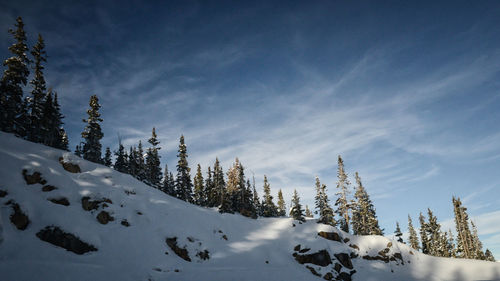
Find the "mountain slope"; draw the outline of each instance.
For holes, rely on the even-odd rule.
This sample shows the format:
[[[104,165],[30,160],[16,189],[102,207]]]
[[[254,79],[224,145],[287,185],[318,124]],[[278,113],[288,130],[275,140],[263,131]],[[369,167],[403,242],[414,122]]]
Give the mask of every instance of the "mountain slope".
[[[289,218],[260,218],[255,220],[232,214],[220,214],[215,210],[198,207],[173,198],[140,182],[129,176],[79,158],[70,153],[31,143],[0,132],[0,279],[5,280],[243,280],[320,280],[324,277],[358,280],[500,280],[500,267],[499,263],[429,257],[412,250],[407,246],[380,236],[357,237],[311,220],[301,224]],[[75,170],[78,165],[80,172],[72,173],[67,170]]]

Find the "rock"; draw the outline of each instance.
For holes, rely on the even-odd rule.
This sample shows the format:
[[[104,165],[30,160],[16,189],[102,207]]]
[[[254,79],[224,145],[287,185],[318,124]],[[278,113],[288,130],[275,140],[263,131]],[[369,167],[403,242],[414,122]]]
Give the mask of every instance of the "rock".
[[[111,221],[114,221],[114,219],[109,213],[105,211],[101,211],[97,216],[97,220],[102,224],[106,224]]]
[[[321,277],[321,276],[314,268],[310,266],[306,266],[306,268],[310,270],[312,274],[317,276]]]
[[[57,187],[50,185],[46,185],[42,187],[42,191],[45,192],[49,192],[57,189]]]
[[[209,252],[208,250],[204,250],[204,251],[199,252],[195,255],[197,256],[202,260],[207,260],[211,257],[209,256]]]
[[[336,253],[338,254],[334,254],[334,255],[341,264],[345,267],[349,269],[353,269],[352,261],[351,260],[350,256],[346,253]]]
[[[143,215],[142,212],[138,211],[137,212],[136,211],[137,215]]]
[[[181,258],[189,262],[191,262],[187,249],[183,248],[180,248],[177,244],[177,237],[173,237],[171,238],[166,238],[166,242],[169,247],[173,250],[175,254],[179,256]]]
[[[413,255],[415,254],[411,251],[409,251],[410,256],[411,255]]]
[[[38,183],[43,185],[46,184],[46,180],[41,177],[41,173],[37,172],[34,172],[34,173],[30,175],[28,174],[26,169],[22,169],[22,174],[28,186],[29,185],[36,184]]]
[[[350,258],[353,259],[358,257],[358,254],[357,254],[353,252],[350,253]]]
[[[91,200],[90,197],[89,197],[86,196],[81,199],[82,207],[84,210],[89,211],[98,209],[100,205],[103,207],[107,207],[108,205],[103,202],[105,202],[111,204],[112,204],[112,201],[110,199],[106,198]]]
[[[308,263],[314,264],[320,266],[326,266],[332,263],[331,258],[327,250],[321,250],[320,251],[315,253],[310,254],[298,255],[300,254],[294,255],[294,256],[297,261],[301,264]]]
[[[334,270],[338,273],[340,272],[342,268],[341,264],[337,263],[335,263],[334,268]]]
[[[350,241],[350,239],[349,238],[345,238],[343,239],[344,243],[346,243]]]
[[[341,272],[337,277],[336,280],[349,281],[353,280],[352,279],[350,274],[349,276],[349,274],[345,272]]]
[[[269,264],[269,261],[267,260],[264,262],[267,264]]]
[[[392,245],[392,242],[388,242],[387,247],[388,248],[392,247],[393,243]]]
[[[294,251],[300,251],[301,247],[301,245],[299,244],[294,247]]]
[[[62,205],[67,206],[71,205],[70,204],[67,198],[63,197],[59,198],[49,198],[48,200],[52,202],[53,203]]]
[[[121,222],[121,225],[128,227],[130,226],[129,222],[125,219],[124,218]]]
[[[136,192],[133,190],[125,190],[125,192],[124,190],[125,194],[130,195],[136,195]]]
[[[394,253],[393,256],[394,258],[399,259],[402,263],[403,265],[404,263],[404,261],[401,253],[397,252],[399,253]]]
[[[228,238],[225,234],[223,236],[222,234],[222,239],[226,240],[227,242]]]
[[[76,254],[81,255],[88,252],[98,250],[94,246],[82,241],[76,236],[72,234],[65,232],[58,227],[54,226],[48,226],[41,230],[35,235],[41,240],[50,243],[56,246],[61,247]]]
[[[64,161],[63,157],[60,157],[59,160],[60,163],[64,169],[65,170],[72,173],[81,173],[81,171],[80,167],[76,164],[75,164],[68,162],[64,162]]]
[[[342,242],[341,238],[339,234],[335,232],[326,232],[322,231],[318,233],[318,235],[328,240],[336,241],[338,242]]]
[[[349,247],[359,250],[359,247],[357,245],[353,244],[349,244]]]
[[[21,230],[25,230],[29,224],[30,222],[28,216],[22,211],[20,207],[17,203],[13,203],[12,206],[14,213],[10,215],[10,219],[11,223],[15,225],[17,229]]]
[[[332,273],[330,272],[326,273],[323,277],[323,279],[331,281],[329,280],[333,280],[334,277]]]
[[[311,249],[309,248],[306,248],[302,249],[298,252],[300,253],[304,253],[309,251]]]
[[[7,194],[8,196],[8,192],[3,190],[0,190],[0,198],[2,198],[6,196]]]

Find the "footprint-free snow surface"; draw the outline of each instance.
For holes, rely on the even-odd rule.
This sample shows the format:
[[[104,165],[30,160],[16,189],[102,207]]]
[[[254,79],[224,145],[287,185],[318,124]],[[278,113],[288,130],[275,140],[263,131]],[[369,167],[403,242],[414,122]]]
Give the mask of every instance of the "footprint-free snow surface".
[[[250,219],[237,214],[220,214],[217,210],[198,207],[171,197],[138,181],[131,176],[117,172],[107,167],[85,161],[71,153],[24,141],[6,133],[0,133],[0,280],[244,280],[272,281],[285,280],[500,280],[500,264],[491,262],[430,257],[413,250],[406,245],[380,236],[353,236],[311,219],[302,224],[289,218],[268,218]]]

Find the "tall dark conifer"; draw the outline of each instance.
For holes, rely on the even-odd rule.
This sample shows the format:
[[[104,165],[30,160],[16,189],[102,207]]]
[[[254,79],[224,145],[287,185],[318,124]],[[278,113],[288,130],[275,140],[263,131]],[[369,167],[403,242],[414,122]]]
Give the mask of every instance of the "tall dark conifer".
[[[111,167],[112,163],[112,156],[111,151],[109,147],[106,147],[105,154],[103,161],[103,164],[108,167]]]
[[[162,172],[161,169],[160,157],[158,151],[162,148],[158,147],[160,142],[158,141],[155,129],[153,126],[152,132],[152,136],[148,141],[152,146],[147,150],[145,167],[146,181],[148,184],[158,189],[161,189]]]
[[[178,157],[177,171],[176,182],[176,187],[177,197],[182,200],[193,203],[193,192],[192,190],[193,186],[191,181],[190,170],[187,159],[188,155],[186,146],[184,141],[184,137],[185,136],[181,135],[180,140],[178,153],[177,157]]]
[[[300,203],[300,199],[298,194],[296,190],[294,190],[294,193],[292,199],[292,206],[290,212],[291,215],[293,219],[303,222],[305,221],[304,214],[304,209],[303,211],[302,206]]]
[[[203,174],[202,176],[201,167],[199,163],[197,166],[197,170],[196,174],[194,178],[194,204],[201,206],[205,206],[206,204],[206,199],[205,192]]]
[[[85,128],[81,135],[84,140],[83,149],[83,158],[89,161],[97,163],[102,163],[101,150],[102,152],[102,146],[100,142],[103,136],[100,125],[99,123],[103,121],[100,114],[99,110],[101,106],[96,95],[91,95],[89,105],[90,109],[87,110],[88,118],[83,120],[86,124]]]
[[[411,247],[416,250],[420,250],[419,240],[415,229],[413,226],[411,217],[408,214],[408,223],[409,241],[410,247]]]
[[[283,197],[282,191],[281,188],[278,192],[277,210],[277,215],[282,217],[285,216],[286,216],[286,205],[285,201]]]
[[[119,144],[119,148],[118,151],[115,151],[115,156],[116,156],[114,165],[114,169],[120,172],[124,173],[128,173],[128,157],[127,155],[124,147],[120,140]]]
[[[355,176],[357,186],[354,196],[356,200],[351,206],[352,212],[352,225],[353,233],[357,235],[383,235],[383,232],[379,225],[378,220],[376,214],[375,208],[367,193],[357,172],[356,171]]]
[[[262,211],[262,216],[265,217],[276,217],[277,215],[277,208],[273,201],[273,197],[271,194],[271,189],[266,176],[264,174],[264,184],[263,188],[264,192],[264,197],[261,205]]]
[[[31,141],[40,143],[43,141],[41,132],[44,109],[44,99],[46,95],[46,84],[43,72],[44,67],[43,63],[47,61],[47,58],[45,50],[45,44],[42,36],[39,33],[37,42],[31,52],[34,59],[34,76],[30,83],[33,88],[31,98],[29,105],[30,117],[30,124],[28,130],[28,139]]]
[[[403,235],[402,233],[398,222],[396,222],[396,229],[394,233],[396,238],[398,242],[403,243],[404,243],[402,236]]]

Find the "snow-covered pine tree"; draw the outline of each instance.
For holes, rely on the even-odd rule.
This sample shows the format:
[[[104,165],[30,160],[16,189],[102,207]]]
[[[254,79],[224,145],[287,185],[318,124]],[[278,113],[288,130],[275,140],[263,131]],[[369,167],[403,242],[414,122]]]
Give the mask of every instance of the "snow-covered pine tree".
[[[165,165],[164,176],[163,182],[163,186],[162,191],[169,195],[174,196],[175,196],[175,181],[173,177],[173,175],[168,169],[168,165]]]
[[[106,147],[105,154],[103,161],[104,162],[103,164],[108,167],[111,167],[112,163],[112,160],[111,151],[109,147]]]
[[[396,238],[398,242],[403,243],[404,243],[403,238],[402,239],[403,234],[402,233],[398,222],[396,222],[396,229],[394,233]]]
[[[285,201],[283,197],[282,190],[280,189],[278,193],[277,210],[277,215],[281,217],[286,216],[286,205]]]
[[[34,76],[30,83],[33,88],[29,105],[29,116],[30,122],[27,134],[28,140],[39,143],[43,142],[41,129],[44,110],[44,99],[46,95],[46,83],[44,77],[43,70],[44,68],[43,63],[47,61],[47,56],[45,50],[45,44],[42,36],[39,33],[37,42],[31,52],[34,59]]]
[[[383,235],[383,232],[379,225],[375,209],[371,200],[363,185],[358,173],[356,171],[355,176],[357,186],[354,196],[356,200],[354,204],[352,204],[352,226],[354,234],[361,235]]]
[[[145,182],[146,178],[146,166],[144,156],[144,152],[141,139],[139,141],[138,146],[134,156],[135,162],[136,174],[136,178],[140,181]]]
[[[100,116],[99,110],[101,106],[96,95],[91,95],[89,104],[90,108],[87,110],[88,118],[82,120],[87,124],[84,130],[81,134],[84,141],[83,150],[83,158],[89,161],[97,163],[102,163],[101,153],[102,147],[100,141],[103,136],[99,122],[102,122],[103,120]]]
[[[308,205],[306,205],[305,210],[305,217],[308,218],[313,218],[313,214],[312,213],[308,207]]]
[[[115,170],[124,173],[128,173],[128,157],[126,153],[125,149],[120,140],[119,142],[119,147],[118,151],[115,151],[115,156],[116,156],[114,165],[113,166]]]
[[[321,184],[318,176],[316,176],[315,181],[315,187],[316,191],[315,200],[315,205],[316,211],[315,209],[315,214],[320,214],[320,221],[321,219],[321,213],[323,212],[324,206],[323,207],[324,202],[321,188]]]
[[[22,136],[25,134],[28,119],[26,115],[26,103],[23,99],[23,86],[27,85],[27,81],[29,74],[29,67],[30,61],[27,55],[28,48],[26,43],[27,39],[24,29],[24,24],[21,17],[18,17],[15,24],[16,30],[9,29],[9,33],[13,35],[15,43],[8,48],[13,56],[5,60],[3,65],[8,67],[3,74],[0,84],[0,129],[3,131],[16,133],[17,135]]]
[[[474,259],[483,260],[485,260],[485,256],[482,249],[483,246],[482,243],[479,238],[477,228],[474,222],[472,221],[471,220],[472,234],[473,256]]]
[[[316,207],[318,211],[319,217],[317,222],[334,226],[337,226],[337,223],[334,217],[333,209],[331,208],[329,200],[327,194],[327,188],[325,184],[321,184],[319,179],[320,178],[316,177],[316,195],[315,199]]]
[[[455,240],[452,232],[450,228],[448,231],[447,240],[447,252],[449,253],[449,257],[451,257],[455,258],[456,256],[456,249]]]
[[[204,184],[204,180],[202,175],[201,168],[200,164],[197,165],[197,170],[196,174],[194,178],[194,204],[201,206],[205,206],[206,204],[206,200]]]
[[[241,208],[242,202],[240,195],[245,186],[241,186],[240,175],[240,165],[239,160],[237,157],[234,162],[232,167],[228,170],[227,175],[226,190],[228,198],[231,202],[231,207],[230,207],[233,212],[239,212],[240,208]]]
[[[293,219],[303,222],[305,222],[304,213],[304,209],[303,211],[302,206],[300,203],[300,199],[298,194],[296,190],[294,190],[294,193],[292,199],[292,206],[290,210],[290,214]]]
[[[425,222],[425,218],[421,212],[419,216],[420,228],[420,233],[422,248],[422,253],[427,254],[431,253],[430,252],[430,245],[429,238],[427,235],[428,231],[427,230],[427,223]]]
[[[338,191],[336,194],[338,197],[335,204],[338,207],[335,211],[340,217],[339,221],[341,229],[346,232],[349,232],[350,216],[349,212],[350,210],[350,204],[348,198],[349,192],[350,194],[349,187],[350,183],[344,169],[344,164],[342,159],[340,155],[338,157],[338,175],[337,173],[338,178],[337,187]]]
[[[464,258],[473,258],[474,253],[474,249],[472,243],[473,239],[472,234],[469,227],[469,220],[468,215],[466,211],[467,209],[463,207],[460,198],[453,197],[452,201],[454,208],[455,223],[456,227],[457,235],[457,257]]]
[[[437,256],[441,256],[444,254],[442,250],[446,247],[443,243],[442,235],[439,224],[437,221],[436,215],[435,217],[429,207],[428,210],[428,222],[425,227],[426,235],[428,238],[428,251],[430,255]]]
[[[244,208],[241,212],[242,215],[256,219],[258,215],[257,216],[257,211],[255,208],[254,197],[252,189],[252,184],[251,186],[250,180],[247,179],[246,184],[245,193],[245,199],[243,208]]]
[[[485,254],[485,260],[488,261],[494,262],[496,261],[493,255],[489,249],[486,249]]]
[[[147,183],[155,188],[160,189],[162,188],[161,181],[163,176],[161,169],[160,157],[158,151],[162,148],[158,147],[159,143],[154,127],[153,126],[152,132],[152,136],[148,141],[152,146],[147,150],[145,168],[146,179],[145,179]]]
[[[253,176],[252,181],[252,183],[253,203],[256,215],[258,216],[262,216],[262,210],[258,193],[256,189],[255,183],[255,179]]]
[[[192,192],[193,185],[191,181],[190,170],[187,159],[188,155],[186,146],[184,140],[184,136],[181,134],[177,158],[178,157],[177,171],[176,182],[176,187],[177,197],[182,200],[192,203],[193,201],[193,190]]]
[[[207,207],[213,207],[217,206],[216,202],[217,200],[216,198],[217,196],[213,179],[213,173],[212,173],[210,165],[209,165],[207,169],[207,175],[205,180],[205,184],[206,202]]]
[[[219,207],[220,209],[222,205],[226,206],[227,204],[227,197],[226,185],[224,177],[224,173],[223,169],[220,165],[218,158],[217,157],[214,164],[213,173],[213,186],[214,184],[213,193],[213,200],[214,207]],[[225,206],[224,209],[226,208]]]
[[[271,190],[270,185],[268,182],[267,177],[268,176],[264,175],[264,183],[263,188],[264,192],[264,196],[263,200],[261,204],[262,212],[262,216],[265,217],[276,217],[277,215],[277,210],[276,206],[273,201],[273,197],[271,194]]]
[[[408,223],[409,241],[410,247],[411,247],[416,250],[420,250],[419,240],[417,234],[416,230],[414,229],[410,215],[408,215]]]

